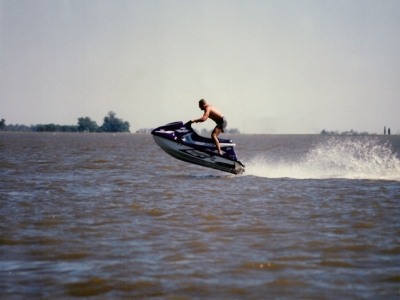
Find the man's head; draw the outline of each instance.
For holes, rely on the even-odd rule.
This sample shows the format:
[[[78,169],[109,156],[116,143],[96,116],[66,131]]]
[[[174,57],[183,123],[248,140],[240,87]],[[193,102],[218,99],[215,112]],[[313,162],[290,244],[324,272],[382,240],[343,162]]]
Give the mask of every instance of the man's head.
[[[206,101],[204,99],[200,99],[202,100],[199,100],[199,108],[202,110],[204,110],[206,106]]]

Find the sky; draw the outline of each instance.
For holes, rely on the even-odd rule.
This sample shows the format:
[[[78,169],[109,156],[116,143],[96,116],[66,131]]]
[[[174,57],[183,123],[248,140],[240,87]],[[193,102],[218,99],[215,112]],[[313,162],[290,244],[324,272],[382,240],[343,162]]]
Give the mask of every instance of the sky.
[[[0,0],[0,119],[5,119],[7,124],[46,124],[75,125],[79,117],[89,117],[100,125],[109,111],[114,111],[117,117],[129,122],[131,132],[144,128],[153,128],[175,121],[186,121],[203,116],[197,102],[203,98],[221,111],[228,121],[228,128],[238,128],[242,133],[293,134],[320,133],[322,129],[344,131],[353,129],[360,132],[383,133],[383,126],[391,128],[392,133],[400,133],[400,0],[336,0],[274,0],[228,0],[126,0]],[[210,119],[194,127],[212,129],[215,125]]]

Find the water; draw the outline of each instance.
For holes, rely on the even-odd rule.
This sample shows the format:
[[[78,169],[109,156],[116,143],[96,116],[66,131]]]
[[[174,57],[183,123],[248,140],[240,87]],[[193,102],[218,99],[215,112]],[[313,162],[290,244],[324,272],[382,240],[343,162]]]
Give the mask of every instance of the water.
[[[178,161],[164,153],[153,141],[151,135],[125,134],[80,134],[0,133],[0,279],[0,299],[68,299],[76,297],[101,299],[400,299],[400,137],[330,137],[315,135],[232,135],[238,156],[246,165],[246,175],[236,176]]]

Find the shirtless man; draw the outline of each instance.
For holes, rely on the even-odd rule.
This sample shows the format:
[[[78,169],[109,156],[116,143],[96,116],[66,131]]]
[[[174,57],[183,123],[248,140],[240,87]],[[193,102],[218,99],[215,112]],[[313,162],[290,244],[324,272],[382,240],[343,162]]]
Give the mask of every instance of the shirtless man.
[[[211,136],[217,148],[219,154],[222,155],[222,151],[221,151],[219,143],[218,138],[217,138],[220,133],[223,132],[227,125],[227,121],[226,120],[220,111],[213,106],[209,104],[207,104],[205,100],[201,99],[199,102],[199,108],[204,111],[204,115],[200,118],[191,120],[190,123],[194,123],[203,122],[210,118],[214,121],[215,121],[217,125],[216,126],[212,132]]]

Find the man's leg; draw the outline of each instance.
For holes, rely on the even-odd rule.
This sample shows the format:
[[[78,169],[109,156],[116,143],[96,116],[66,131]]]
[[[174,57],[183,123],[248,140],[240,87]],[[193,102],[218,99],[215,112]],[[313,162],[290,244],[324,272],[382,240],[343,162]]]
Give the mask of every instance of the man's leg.
[[[212,138],[217,148],[219,154],[222,154],[222,152],[220,148],[219,142],[217,136],[218,138],[218,136],[222,131],[222,130],[216,127],[215,127],[211,135]]]

